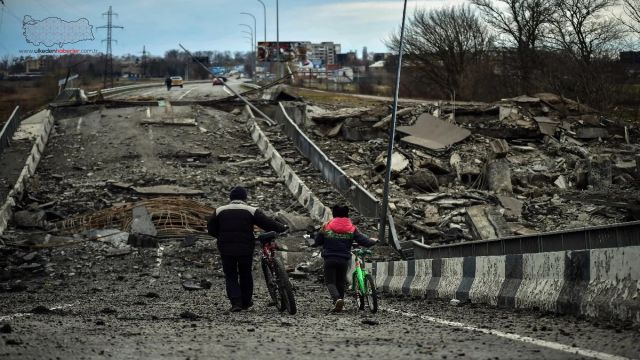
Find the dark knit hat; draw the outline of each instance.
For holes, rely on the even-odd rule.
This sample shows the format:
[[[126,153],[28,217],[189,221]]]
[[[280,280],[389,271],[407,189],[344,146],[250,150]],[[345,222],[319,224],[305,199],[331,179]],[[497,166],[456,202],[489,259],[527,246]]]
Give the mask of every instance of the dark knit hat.
[[[246,201],[248,196],[247,193],[246,189],[240,186],[235,186],[237,187],[232,188],[229,195],[231,201],[236,200]]]
[[[332,213],[333,217],[348,217],[349,215],[349,208],[347,205],[337,204],[332,207]]]

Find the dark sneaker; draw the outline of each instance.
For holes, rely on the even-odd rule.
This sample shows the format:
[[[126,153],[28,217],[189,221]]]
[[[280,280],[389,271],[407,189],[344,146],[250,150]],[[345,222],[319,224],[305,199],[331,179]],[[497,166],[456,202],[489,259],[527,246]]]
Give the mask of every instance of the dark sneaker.
[[[254,304],[253,301],[250,301],[249,304],[245,305],[242,306],[242,308],[243,310],[247,310],[252,307],[253,307]]]
[[[230,312],[238,312],[242,311],[242,307],[238,305],[233,305],[230,310]]]
[[[337,299],[334,304],[334,308],[333,310],[334,312],[338,312],[342,311],[342,310],[344,306],[344,300],[342,299]]]

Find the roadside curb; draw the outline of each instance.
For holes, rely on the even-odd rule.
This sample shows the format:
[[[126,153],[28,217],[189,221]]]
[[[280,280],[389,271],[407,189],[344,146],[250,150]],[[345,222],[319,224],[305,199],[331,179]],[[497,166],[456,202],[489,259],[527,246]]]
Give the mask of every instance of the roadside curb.
[[[254,116],[250,108],[246,104],[242,113],[249,118],[251,123],[249,130],[252,138],[264,157],[268,160],[271,166],[278,175],[284,178],[287,187],[291,193],[298,201],[298,202],[308,210],[312,219],[319,222],[327,222],[331,217],[331,210],[327,207],[318,199],[289,165],[287,165],[283,158],[273,146],[257,124]]]
[[[593,318],[628,321],[640,325],[640,264],[637,260],[640,256],[640,246],[623,247],[494,256],[484,256],[385,262],[374,263],[372,267],[379,291],[394,295],[446,300],[457,299],[463,302],[480,303],[506,308],[533,309],[562,314],[582,315]]]
[[[13,188],[9,193],[6,200],[0,209],[0,235],[4,233],[13,214],[12,208],[22,196],[27,182],[35,172],[44,151],[54,123],[54,119],[49,110],[41,110],[46,112],[47,119],[44,123],[40,134],[36,135],[36,139],[29,156]]]

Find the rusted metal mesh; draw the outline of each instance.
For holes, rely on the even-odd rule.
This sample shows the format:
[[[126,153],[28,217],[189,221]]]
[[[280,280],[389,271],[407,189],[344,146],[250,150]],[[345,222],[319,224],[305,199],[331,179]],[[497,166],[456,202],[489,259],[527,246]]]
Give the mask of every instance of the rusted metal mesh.
[[[132,216],[132,209],[139,206],[145,206],[150,215],[159,235],[183,235],[196,232],[206,232],[207,219],[216,209],[189,199],[173,197],[159,197],[107,209],[65,220],[56,223],[56,228],[63,233],[79,233],[83,231],[92,229],[117,228],[127,232],[131,230]]]

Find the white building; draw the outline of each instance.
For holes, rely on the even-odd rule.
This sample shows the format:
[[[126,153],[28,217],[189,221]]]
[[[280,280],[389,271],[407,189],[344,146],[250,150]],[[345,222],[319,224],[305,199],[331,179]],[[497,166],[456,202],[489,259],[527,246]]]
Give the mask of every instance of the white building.
[[[341,44],[335,44],[332,42],[323,42],[321,43],[307,43],[308,50],[307,53],[307,59],[313,62],[322,62],[325,66],[332,65],[336,64],[336,55],[341,52]]]

